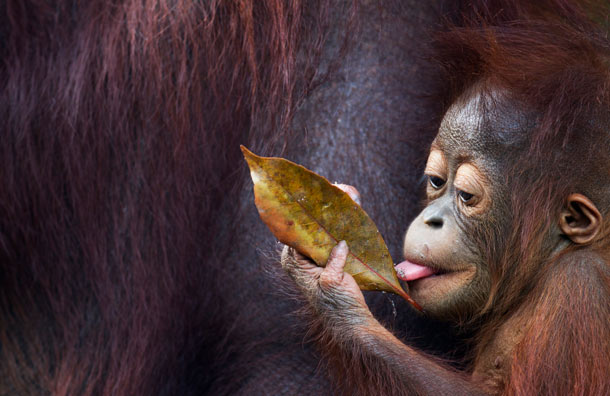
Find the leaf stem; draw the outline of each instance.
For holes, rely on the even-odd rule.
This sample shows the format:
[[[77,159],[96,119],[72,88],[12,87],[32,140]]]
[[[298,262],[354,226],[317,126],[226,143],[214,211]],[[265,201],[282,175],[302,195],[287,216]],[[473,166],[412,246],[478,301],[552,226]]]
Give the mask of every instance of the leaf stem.
[[[396,288],[392,285],[390,284],[391,287],[395,289],[396,293],[399,295],[413,306],[414,308],[423,313],[424,311],[422,307],[407,294],[404,290]]]

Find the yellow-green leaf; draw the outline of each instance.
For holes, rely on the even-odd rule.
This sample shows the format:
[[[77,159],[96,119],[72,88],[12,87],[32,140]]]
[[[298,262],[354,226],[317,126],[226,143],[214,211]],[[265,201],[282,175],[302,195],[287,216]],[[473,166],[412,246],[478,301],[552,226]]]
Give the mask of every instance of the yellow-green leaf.
[[[344,270],[353,276],[361,289],[393,292],[403,297],[415,307],[421,309],[400,286],[390,254],[381,235],[373,222],[363,209],[352,200],[349,195],[320,176],[299,165],[281,158],[270,158],[257,156],[241,145],[242,151],[249,166],[254,185],[255,203],[261,218],[278,240],[309,257],[319,266],[324,266],[333,247],[341,240],[345,240],[349,248],[349,255]]]

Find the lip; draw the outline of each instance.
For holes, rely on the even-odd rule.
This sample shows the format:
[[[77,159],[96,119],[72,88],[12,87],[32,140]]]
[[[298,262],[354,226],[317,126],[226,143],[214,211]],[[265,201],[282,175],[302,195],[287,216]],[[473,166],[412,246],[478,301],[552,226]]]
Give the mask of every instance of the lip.
[[[465,269],[459,269],[429,276],[410,281],[401,281],[404,286],[406,286],[413,298],[421,304],[423,304],[431,299],[436,301],[442,296],[449,294],[454,290],[456,283],[460,285],[469,282],[472,278],[472,271]]]
[[[426,277],[425,278],[434,278],[439,277],[453,273],[453,271],[451,271],[436,269],[433,268],[434,273]],[[420,278],[423,279],[425,279],[424,278]],[[418,280],[413,281],[414,282]]]
[[[405,281],[410,284],[424,280],[429,279],[436,279],[443,278],[447,276],[448,276],[461,271],[455,271],[439,270],[439,271],[434,273],[434,274],[414,280],[410,281]]]

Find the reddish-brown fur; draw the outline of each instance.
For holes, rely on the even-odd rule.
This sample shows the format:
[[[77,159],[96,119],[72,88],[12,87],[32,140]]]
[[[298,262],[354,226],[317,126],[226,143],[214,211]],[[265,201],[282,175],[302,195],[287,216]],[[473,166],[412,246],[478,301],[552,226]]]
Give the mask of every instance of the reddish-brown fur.
[[[221,228],[236,216],[239,201],[224,199],[236,194],[244,177],[239,143],[257,150],[283,144],[294,107],[320,76],[315,74],[328,23],[328,2],[274,1],[81,1],[9,0],[0,5],[0,95],[2,126],[0,155],[0,394],[178,394],[186,381],[206,383],[207,367],[197,368],[198,361],[221,361],[220,335],[226,334],[235,312],[221,310],[229,284],[216,285],[218,271],[234,236]]]

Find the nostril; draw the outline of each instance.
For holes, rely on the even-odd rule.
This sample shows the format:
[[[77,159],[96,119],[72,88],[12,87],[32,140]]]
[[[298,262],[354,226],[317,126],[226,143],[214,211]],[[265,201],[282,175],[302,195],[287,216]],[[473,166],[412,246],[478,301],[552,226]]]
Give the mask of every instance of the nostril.
[[[434,216],[427,219],[425,219],[424,223],[429,226],[433,228],[442,228],[443,224],[443,222],[442,218]]]

